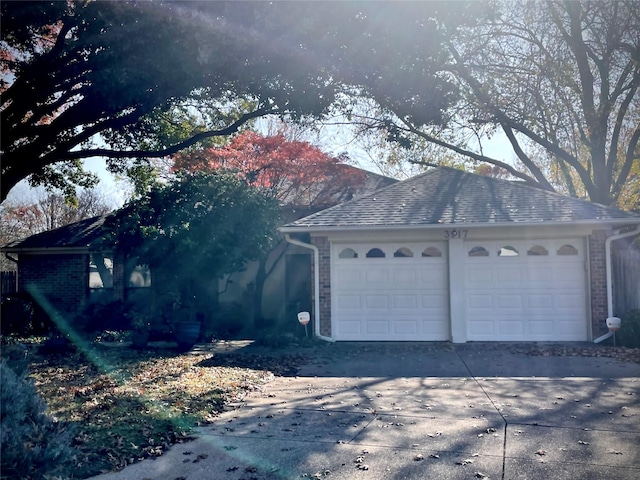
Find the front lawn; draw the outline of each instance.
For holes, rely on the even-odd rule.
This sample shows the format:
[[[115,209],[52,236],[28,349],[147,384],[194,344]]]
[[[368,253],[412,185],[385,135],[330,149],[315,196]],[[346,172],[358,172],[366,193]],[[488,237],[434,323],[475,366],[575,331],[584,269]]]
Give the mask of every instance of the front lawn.
[[[169,345],[158,344],[141,351],[133,350],[126,344],[91,343],[66,353],[42,354],[34,344],[28,348],[29,372],[38,392],[48,405],[49,413],[57,419],[72,422],[75,426],[75,445],[79,452],[75,459],[74,478],[85,478],[107,471],[122,468],[141,459],[160,455],[173,444],[189,440],[192,427],[210,422],[229,402],[238,401],[249,391],[259,389],[277,374],[292,374],[301,361],[301,356],[281,353],[276,355],[247,353],[221,341],[187,353],[178,353]]]

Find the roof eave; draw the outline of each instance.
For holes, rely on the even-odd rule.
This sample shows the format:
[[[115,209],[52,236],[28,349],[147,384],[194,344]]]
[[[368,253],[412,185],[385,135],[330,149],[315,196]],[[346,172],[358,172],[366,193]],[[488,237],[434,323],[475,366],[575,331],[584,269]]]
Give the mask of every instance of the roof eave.
[[[46,254],[73,254],[75,253],[80,254],[89,253],[97,250],[89,246],[57,247],[1,247],[0,250],[3,253],[23,253],[43,255]]]
[[[281,233],[331,232],[342,231],[372,231],[395,230],[433,230],[457,228],[483,228],[526,227],[579,225],[583,226],[588,225],[620,226],[631,225],[640,225],[640,217],[638,218],[614,219],[597,219],[570,221],[505,222],[489,223],[451,223],[403,225],[363,225],[341,226],[283,226],[278,229]]]

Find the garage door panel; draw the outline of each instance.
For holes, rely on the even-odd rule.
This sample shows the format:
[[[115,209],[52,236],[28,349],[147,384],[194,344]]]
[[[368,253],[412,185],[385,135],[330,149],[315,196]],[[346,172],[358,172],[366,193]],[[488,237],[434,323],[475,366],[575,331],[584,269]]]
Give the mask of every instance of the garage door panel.
[[[566,294],[557,294],[555,297],[555,307],[558,309],[570,309],[572,312],[581,307],[584,301],[584,296],[580,293],[568,293]]]
[[[392,272],[392,276],[394,283],[398,284],[415,285],[418,281],[419,276],[419,272],[414,268],[400,269],[395,268]]]
[[[333,251],[338,253],[346,248],[351,248],[359,253],[358,258],[340,259],[337,254],[332,256],[332,329],[336,340],[355,341],[361,340],[386,341],[447,340],[449,336],[448,291],[446,252],[444,244],[435,245],[444,256],[438,257],[422,257],[421,253],[434,244],[360,244],[356,245],[335,245]],[[367,258],[363,253],[375,247],[387,253],[386,258]],[[393,252],[405,247],[413,253],[414,257],[393,257]]]
[[[364,295],[364,301],[365,311],[370,310],[376,311],[383,310],[388,310],[389,304],[388,297],[385,295]]]
[[[337,304],[341,310],[353,310],[358,311],[362,308],[361,297],[358,295],[338,295],[336,299]]]
[[[485,293],[477,294],[469,293],[467,296],[467,303],[468,307],[475,310],[484,309],[493,310],[494,306],[493,297],[491,294]]]
[[[340,335],[349,336],[353,335],[357,336],[361,334],[361,326],[362,322],[358,319],[354,319],[350,320],[345,319],[340,322],[336,333]]]
[[[388,285],[389,281],[389,271],[383,268],[378,268],[372,269],[367,269],[364,273],[364,281],[365,285],[374,286],[384,286]]]
[[[365,334],[382,335],[380,334],[388,335],[390,332],[390,322],[387,320],[368,320],[365,324]]]
[[[393,324],[394,334],[405,335],[417,335],[419,331],[419,322],[416,320],[396,320]]]
[[[530,320],[528,323],[529,329],[529,333],[533,335],[545,335],[543,336],[553,335],[554,329],[554,321],[547,319],[545,320]]]
[[[340,292],[344,290],[349,288],[349,286],[361,284],[362,280],[362,272],[355,269],[342,267],[344,268],[338,268],[335,276],[334,289]]]
[[[529,308],[535,310],[553,310],[554,306],[553,295],[549,293],[544,294],[528,294],[527,299]]]
[[[499,334],[505,336],[511,336],[515,335],[520,336],[524,334],[524,327],[523,322],[514,320],[502,320],[497,323]]]
[[[497,267],[494,267],[496,280],[499,284],[508,285],[512,287],[520,286],[523,282],[523,275],[525,272],[521,266],[513,265],[501,265]]]
[[[433,288],[442,289],[444,283],[443,280],[447,278],[447,266],[442,262],[437,264],[430,262],[420,263],[420,277],[422,282],[422,286],[426,288]]]
[[[417,295],[393,295],[392,298],[393,302],[392,303],[394,309],[407,309],[414,310],[418,307]]]
[[[440,312],[444,314],[448,309],[448,299],[446,291],[441,291],[436,293],[423,295],[421,297],[422,303],[421,305],[423,310],[427,312],[431,312],[435,311]]]
[[[522,310],[523,306],[522,294],[518,293],[511,294],[501,294],[496,296],[497,302],[497,307],[506,314],[509,311],[513,311],[514,309],[518,312]]]
[[[495,252],[501,251],[503,241],[469,242],[465,244],[466,250],[479,246],[489,252],[489,256],[465,258],[465,312],[467,323],[467,339],[472,340],[534,341],[571,340],[587,340],[587,319],[586,275],[584,266],[583,243],[580,239],[564,240],[531,241],[531,245],[521,242],[513,243],[519,255],[498,257]],[[564,245],[570,245],[575,248],[566,248],[562,251],[577,254],[558,255],[558,249]],[[539,246],[533,250],[543,253],[527,255],[534,244]]]
[[[486,266],[468,265],[466,268],[466,275],[467,287],[481,286],[490,284],[493,282],[491,269]]]

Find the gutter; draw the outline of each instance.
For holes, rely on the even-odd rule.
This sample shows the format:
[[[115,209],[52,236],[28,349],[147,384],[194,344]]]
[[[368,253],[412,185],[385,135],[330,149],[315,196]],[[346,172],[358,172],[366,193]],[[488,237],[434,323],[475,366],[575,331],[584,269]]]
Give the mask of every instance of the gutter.
[[[617,240],[636,235],[639,233],[637,227],[635,229],[624,233],[615,234],[607,238],[605,242],[606,281],[607,297],[607,318],[613,317],[612,277],[611,243]],[[593,343],[599,343],[613,336],[613,332],[609,330],[609,332],[595,339]]]
[[[314,332],[316,337],[328,342],[336,342],[333,338],[324,336],[320,334],[320,294],[319,267],[319,253],[318,249],[315,245],[307,243],[291,238],[289,233],[285,233],[285,239],[288,243],[308,249],[313,250],[314,260]]]

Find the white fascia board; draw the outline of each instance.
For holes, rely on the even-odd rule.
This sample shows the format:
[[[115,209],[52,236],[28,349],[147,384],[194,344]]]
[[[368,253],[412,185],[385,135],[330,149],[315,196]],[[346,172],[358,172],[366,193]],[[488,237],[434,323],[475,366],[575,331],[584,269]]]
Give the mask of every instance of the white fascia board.
[[[360,226],[294,226],[290,227],[286,226],[282,226],[278,230],[283,233],[313,233],[314,235],[329,234],[337,232],[361,232],[417,230],[448,230],[457,229],[486,228],[506,228],[529,227],[563,227],[577,226],[597,228],[598,227],[604,227],[640,225],[640,217],[636,218],[605,220],[583,220],[567,222],[513,222],[491,223],[450,223],[423,225],[382,225]]]

